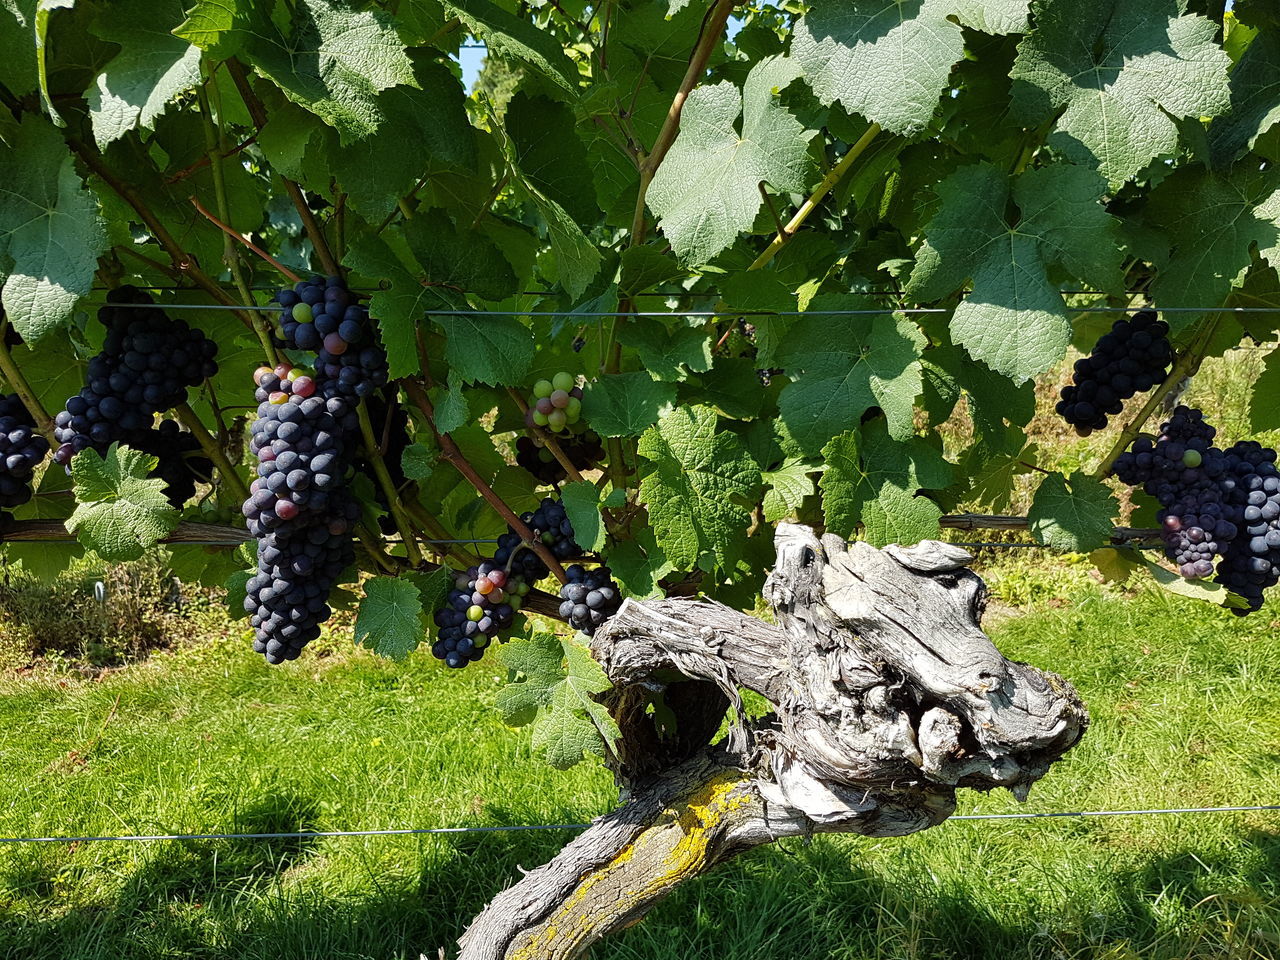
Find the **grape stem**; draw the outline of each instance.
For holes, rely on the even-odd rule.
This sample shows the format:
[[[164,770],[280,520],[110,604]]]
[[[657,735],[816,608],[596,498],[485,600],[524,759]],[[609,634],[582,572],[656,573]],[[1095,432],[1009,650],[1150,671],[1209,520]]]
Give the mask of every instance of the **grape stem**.
[[[534,551],[561,583],[568,583],[568,578],[561,564],[534,533],[480,476],[463,454],[449,434],[441,432],[435,426],[434,409],[425,391],[417,381],[407,377],[402,383],[409,398],[423,413],[440,446],[443,458],[455,467],[522,539],[527,542]]]
[[[8,328],[7,318],[0,317],[0,371],[12,389],[18,396],[32,418],[37,428],[56,450],[57,445],[53,430],[54,423],[28,382],[13,360],[4,338]]]
[[[1213,319],[1206,322],[1203,330],[1187,348],[1179,354],[1165,380],[1156,388],[1135,417],[1124,427],[1112,448],[1094,473],[1095,479],[1102,479],[1111,474],[1115,462],[1138,436],[1165,396],[1173,390],[1185,378],[1193,375],[1199,368],[1223,314],[1219,312],[1213,315]]]
[[[191,196],[190,201],[199,213],[233,239],[240,243],[253,252],[294,283],[301,282],[301,277],[226,223],[206,209],[197,196]]]
[[[184,250],[136,190],[122,180],[110,169],[99,151],[70,134],[64,134],[68,145],[94,173],[131,207],[172,261],[176,276],[186,276],[220,303],[229,306],[237,306],[234,300],[212,279],[201,270],[193,257]],[[237,314],[247,328],[253,329],[252,321],[241,309]]]
[[[216,122],[205,85],[197,87],[197,96],[205,134],[207,157],[209,161],[215,193],[215,199],[219,215],[224,221],[229,219],[229,205],[222,162],[224,157],[220,122]],[[248,305],[254,302],[236,249],[230,236],[224,232],[223,262],[227,267],[244,304]],[[273,367],[281,361],[274,347],[267,322],[259,311],[250,309],[249,314],[255,332],[262,344],[266,358]],[[207,66],[202,64],[207,81],[209,77]]]
[[[763,268],[794,235],[806,221],[826,195],[842,180],[858,157],[862,155],[881,130],[879,123],[872,123],[860,138],[849,149],[841,159],[826,175],[785,226],[780,228],[777,236],[747,269],[754,270]]]
[[[178,421],[189,430],[198,442],[204,455],[216,465],[226,483],[231,486],[241,503],[250,498],[249,490],[243,479],[229,461],[224,452],[215,439],[208,431],[190,406],[184,402],[173,408]]]
[[[388,508],[406,549],[406,555],[411,565],[415,567],[421,564],[423,558],[413,533],[413,527],[401,508],[399,495],[382,456],[374,433],[366,404],[362,399],[357,406],[357,413],[366,455],[372,464],[378,481],[388,501]]]
[[[382,549],[380,538],[373,534],[364,523],[360,522],[354,527],[354,532],[374,562],[383,572],[395,575],[399,573],[397,566],[386,554]]]
[[[279,173],[280,178],[297,212],[313,248],[327,273],[341,276],[341,266],[331,251],[324,233],[307,203],[299,184]],[[260,131],[268,119],[265,107],[255,92],[242,64],[233,57],[224,63],[245,105],[256,128]]]
[[[453,535],[442,525],[438,519],[432,516],[423,508],[409,499],[403,499],[402,505],[407,514],[432,538],[443,541],[454,539]],[[452,557],[466,567],[477,565],[483,560],[456,544],[442,544],[436,545],[443,548],[437,551],[445,556]]]
[[[584,479],[560,446],[558,442],[553,436],[536,425],[529,428],[552,454],[567,474],[571,481],[579,482]],[[508,392],[520,410],[523,416],[528,413],[528,406],[523,397],[515,388],[507,387]]]

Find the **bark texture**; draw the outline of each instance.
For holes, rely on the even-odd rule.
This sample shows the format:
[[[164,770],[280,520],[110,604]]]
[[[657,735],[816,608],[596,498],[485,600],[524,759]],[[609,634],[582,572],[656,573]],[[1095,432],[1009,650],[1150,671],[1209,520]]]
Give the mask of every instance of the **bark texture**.
[[[592,650],[614,685],[606,701],[622,732],[616,768],[623,804],[569,843],[556,857],[495,897],[462,937],[460,960],[566,959],[582,956],[596,940],[634,922],[680,883],[745,850],[787,836],[846,831],[871,836],[903,835],[938,824],[954,811],[956,788],[1008,788],[1021,799],[1052,763],[1079,740],[1087,725],[1087,712],[1071,685],[1059,676],[1003,657],[979,627],[987,593],[963,549],[937,542],[883,549],[817,536],[806,527],[782,524],[776,532],[777,562],[762,591],[777,620],[772,624],[707,600],[675,599],[626,604],[593,639]],[[766,697],[774,712],[756,721],[745,716],[740,691],[745,687]],[[658,693],[675,719],[674,729],[646,707]],[[726,709],[730,712],[729,736],[712,743]]]

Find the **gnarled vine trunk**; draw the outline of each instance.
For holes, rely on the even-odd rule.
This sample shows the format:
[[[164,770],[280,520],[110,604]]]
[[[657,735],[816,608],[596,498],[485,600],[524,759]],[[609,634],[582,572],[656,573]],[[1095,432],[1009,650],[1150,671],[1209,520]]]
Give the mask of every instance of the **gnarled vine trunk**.
[[[579,957],[598,939],[635,921],[681,883],[750,848],[787,836],[839,831],[875,836],[902,835],[939,824],[954,811],[956,787],[1007,787],[1020,798],[1084,734],[1088,714],[1071,685],[1057,675],[1003,658],[979,627],[987,592],[962,549],[937,542],[880,550],[784,524],[777,530],[777,563],[763,590],[778,620],[776,626],[709,601],[685,599],[627,603],[593,639],[592,651],[614,684],[608,703],[622,733],[615,766],[624,802],[567,845],[556,857],[494,898],[461,938],[460,960]],[[774,711],[758,721],[745,716],[739,692],[744,687],[765,696]],[[657,691],[675,718],[674,733],[647,708]],[[729,736],[712,744],[726,710],[732,710]]]

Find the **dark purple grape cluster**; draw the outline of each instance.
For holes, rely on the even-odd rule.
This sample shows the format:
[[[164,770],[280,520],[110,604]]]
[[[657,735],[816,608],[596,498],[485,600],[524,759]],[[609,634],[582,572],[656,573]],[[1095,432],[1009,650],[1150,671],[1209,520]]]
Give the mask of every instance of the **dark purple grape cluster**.
[[[432,647],[433,656],[445,662],[450,668],[460,668],[481,659],[490,642],[501,633],[510,629],[515,617],[531,587],[528,581],[509,573],[502,565],[490,560],[456,575],[454,587],[448,595],[445,606],[435,612],[434,621],[439,630],[438,638]]]
[[[274,369],[262,367],[255,374],[258,417],[251,429],[250,450],[258,459],[257,474],[243,508],[250,532],[258,539],[259,573],[248,582],[245,604],[255,631],[254,649],[273,664],[297,658],[304,646],[319,635],[320,625],[332,614],[326,599],[344,570],[353,562],[352,531],[360,516],[360,507],[347,490],[350,436],[359,426],[354,406],[332,380],[324,380],[283,364]]]
[[[1205,578],[1217,571],[1216,580],[1249,601],[1249,609],[1235,611],[1242,614],[1262,607],[1263,591],[1280,580],[1280,475],[1275,466],[1276,452],[1253,442],[1240,442],[1225,450],[1212,446],[1216,432],[1199,410],[1178,406],[1158,438],[1140,437],[1115,463],[1116,477],[1132,485],[1140,485],[1162,505],[1157,515],[1167,554],[1185,578]]]
[[[164,311],[138,306],[154,303],[148,295],[134,287],[125,286],[107,292],[108,303],[98,312],[99,319],[108,329],[102,351],[88,363],[86,384],[55,418],[55,436],[60,444],[53,459],[65,467],[76,453],[91,447],[103,453],[113,441],[127,443],[153,428],[154,417],[186,401],[188,388],[195,387],[216,372],[217,344],[179,319],[169,318]]]
[[[538,438],[525,435],[516,440],[516,462],[542,484],[555,485],[567,478],[567,473],[551,452]],[[574,428],[570,426],[568,434],[558,439],[559,447],[578,471],[593,469],[605,456],[604,444],[598,434],[588,429],[584,429],[580,432],[574,432]]]
[[[195,495],[197,481],[210,482],[214,463],[201,453],[200,444],[193,434],[182,430],[176,421],[165,419],[152,429],[130,433],[125,440],[127,446],[157,458],[157,467],[150,473],[151,477],[161,479],[165,484],[163,492],[173,507],[180,508]]]
[[[611,616],[619,609],[622,599],[618,586],[611,578],[611,572],[607,565],[588,570],[579,564],[573,564],[565,569],[569,582],[561,586],[560,595],[562,601],[559,610],[561,616],[566,618],[572,627],[590,636]]]
[[[580,555],[583,551],[574,538],[574,531],[561,502],[546,496],[536,510],[523,513],[520,520],[535,533],[556,559],[563,561]],[[493,558],[496,563],[510,568],[528,582],[533,583],[547,576],[550,571],[537,554],[526,546],[518,533],[508,527],[508,532],[498,537],[498,549]]]
[[[1165,378],[1172,359],[1167,323],[1158,319],[1154,310],[1143,310],[1130,318],[1117,320],[1110,331],[1099,339],[1091,355],[1080,359],[1075,364],[1072,384],[1062,388],[1061,398],[1056,407],[1057,412],[1083,436],[1106,427],[1108,417],[1121,413],[1124,401],[1139,393],[1145,393]]]
[[[31,483],[34,471],[48,453],[51,445],[35,428],[33,419],[17,394],[0,395],[0,508],[11,508],[27,503],[32,497]]]
[[[292,288],[279,291],[274,298],[282,310],[281,332],[288,348],[314,352],[317,376],[335,383],[344,396],[364,398],[388,383],[387,356],[379,344],[376,326],[366,307],[359,303],[339,276],[301,281]]]

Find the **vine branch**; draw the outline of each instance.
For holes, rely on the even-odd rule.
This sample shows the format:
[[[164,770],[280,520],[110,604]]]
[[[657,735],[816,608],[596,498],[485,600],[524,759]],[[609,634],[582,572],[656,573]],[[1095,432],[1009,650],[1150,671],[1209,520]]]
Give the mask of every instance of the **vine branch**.
[[[206,209],[197,196],[191,196],[190,201],[197,211],[231,238],[239,242],[272,266],[283,275],[295,283],[301,282],[301,277],[296,273],[281,263],[268,253]]]
[[[357,413],[366,455],[373,467],[375,475],[388,501],[388,509],[404,544],[409,562],[415,567],[421,564],[423,558],[412,532],[413,528],[401,508],[398,492],[384,461],[374,433],[366,404],[362,401],[357,406]]]

